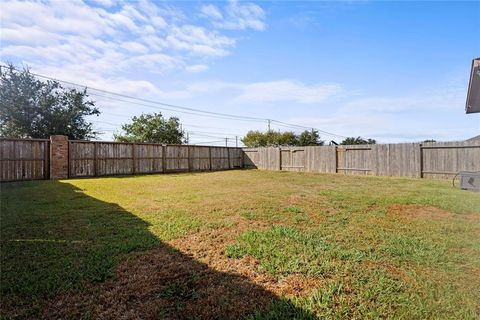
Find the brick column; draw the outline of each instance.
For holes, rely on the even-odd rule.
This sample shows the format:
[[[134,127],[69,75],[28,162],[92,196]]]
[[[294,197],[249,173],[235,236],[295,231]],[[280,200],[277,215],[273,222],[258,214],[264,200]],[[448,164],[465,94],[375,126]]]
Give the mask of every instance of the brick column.
[[[68,137],[61,135],[56,135],[54,136],[50,136],[50,179],[56,180],[61,179],[68,179]]]

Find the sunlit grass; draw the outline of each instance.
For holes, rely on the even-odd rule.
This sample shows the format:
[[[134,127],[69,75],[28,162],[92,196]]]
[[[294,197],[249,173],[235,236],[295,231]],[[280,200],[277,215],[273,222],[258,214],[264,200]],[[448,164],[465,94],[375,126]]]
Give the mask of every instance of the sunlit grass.
[[[81,290],[85,284],[104,281],[112,276],[112,268],[129,252],[142,251],[190,234],[217,229],[233,230],[240,222],[253,222],[235,241],[225,247],[225,254],[232,259],[250,256],[258,260],[258,271],[280,279],[296,274],[317,277],[323,285],[313,288],[307,297],[291,298],[296,308],[287,303],[288,297],[272,306],[270,310],[260,310],[254,317],[259,319],[304,318],[315,315],[321,318],[476,318],[480,317],[480,194],[452,188],[449,181],[256,171],[230,171],[225,172],[70,180],[61,182],[45,181],[2,184],[1,189],[1,294],[8,299],[19,299],[26,302],[56,295],[71,289]],[[254,223],[266,226],[258,229]]]

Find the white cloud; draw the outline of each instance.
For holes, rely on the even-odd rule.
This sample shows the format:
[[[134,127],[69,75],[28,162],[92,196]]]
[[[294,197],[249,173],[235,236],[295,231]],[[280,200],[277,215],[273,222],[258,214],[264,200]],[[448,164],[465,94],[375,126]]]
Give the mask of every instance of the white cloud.
[[[239,100],[255,103],[292,102],[304,104],[325,102],[324,101],[341,93],[342,89],[340,85],[336,84],[326,84],[308,85],[298,81],[286,80],[279,80],[277,81],[261,82],[244,85],[242,88],[242,93],[236,98]]]
[[[422,141],[426,139],[447,140],[460,140],[466,137],[475,135],[475,129],[476,125],[474,119],[468,119],[473,125],[460,128],[455,127],[455,123],[466,122],[464,113],[465,93],[465,88],[452,88],[439,85],[432,89],[427,88],[419,92],[408,93],[402,96],[352,96],[344,97],[340,100],[333,100],[334,108],[330,108],[322,117],[315,116],[311,117],[296,117],[289,120],[292,122],[307,126],[315,127],[349,136],[361,136],[376,139],[381,142],[395,142]]]
[[[165,19],[160,16],[153,16],[151,20],[152,26],[153,26],[157,29],[162,29],[166,27],[167,27],[167,23],[166,23]]]
[[[183,50],[197,55],[216,56],[223,56],[229,53],[227,49],[235,44],[235,40],[231,38],[221,35],[217,32],[213,31],[207,31],[205,28],[192,25],[184,25],[179,27],[176,26],[172,28],[171,32],[165,39],[168,45],[177,50]]]
[[[210,20],[215,27],[219,28],[235,30],[240,30],[251,29],[259,31],[264,30],[266,26],[265,21],[265,13],[262,8],[255,4],[251,3],[241,3],[235,0],[231,0],[228,5],[224,8],[224,12],[223,15],[219,8],[211,4],[202,6],[201,11],[202,15]]]
[[[247,83],[203,80],[200,82],[193,82],[181,88],[170,91],[163,91],[162,94],[170,97],[174,96],[181,99],[189,99],[203,97],[208,95],[225,96],[226,98],[225,103],[232,105],[250,105],[255,106],[268,104],[272,106],[279,104],[286,103],[303,105],[312,104],[321,104],[331,99],[342,96],[344,92],[341,86],[337,84],[320,84],[310,85],[299,81],[289,80],[278,80],[272,81]],[[184,66],[187,72],[204,72],[208,66],[200,64]]]
[[[120,46],[128,51],[132,53],[142,54],[143,53],[147,53],[149,50],[146,46],[140,43],[132,41],[129,41],[122,43]]]
[[[149,72],[156,73],[163,73],[169,70],[175,69],[178,66],[182,64],[180,60],[174,57],[160,53],[153,54],[140,55],[129,58],[125,60],[120,63],[119,67],[126,69],[136,67],[141,68],[145,68],[149,70]]]
[[[380,96],[360,98],[347,103],[345,106],[346,111],[353,112],[376,112],[395,113],[411,111],[421,112],[422,111],[432,111],[430,112],[449,110],[457,108],[459,103],[464,102],[465,96],[465,88],[453,88],[449,87],[445,88],[432,90],[426,90],[425,92],[412,94],[403,96],[383,96],[385,97]]]
[[[49,45],[59,43],[61,38],[60,36],[54,33],[41,29],[36,26],[28,27],[20,26],[15,27],[6,27],[1,29],[0,36],[0,40],[12,44],[24,44],[26,43],[34,46]]]
[[[215,6],[211,4],[207,5],[202,6],[201,11],[201,12],[205,17],[214,18],[212,19],[222,20],[223,18],[223,16],[219,9]]]
[[[187,72],[194,73],[198,73],[203,72],[207,70],[208,70],[208,66],[203,64],[198,64],[194,65],[186,66],[185,69]]]
[[[92,0],[96,3],[101,6],[105,7],[109,7],[113,6],[115,2],[112,0]]]
[[[236,39],[222,33],[220,28],[210,28],[197,24],[192,24],[187,15],[174,7],[145,0],[133,3],[104,0],[97,1],[99,6],[92,6],[82,0],[57,2],[53,1],[27,1],[23,2],[9,1],[2,1],[0,37],[0,58],[5,61],[14,61],[32,66],[36,71],[51,71],[47,74],[60,78],[64,74],[67,80],[92,79],[89,74],[93,73],[97,78],[107,78],[111,81],[118,77],[120,83],[124,83],[120,75],[124,72],[162,73],[174,70],[189,72],[200,72],[208,70],[208,64],[211,60],[228,55],[236,43]],[[231,3],[232,8],[238,5],[238,11],[247,10],[243,15],[253,9],[241,9],[245,6]]]

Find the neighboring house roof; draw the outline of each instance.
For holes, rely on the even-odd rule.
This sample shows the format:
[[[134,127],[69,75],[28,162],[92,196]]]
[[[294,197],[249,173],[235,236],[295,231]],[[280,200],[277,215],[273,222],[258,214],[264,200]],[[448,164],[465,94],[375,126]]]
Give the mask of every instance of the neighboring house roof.
[[[466,140],[467,141],[475,141],[480,140],[480,135],[479,135],[477,136],[476,136]]]
[[[469,84],[467,96],[466,107],[466,113],[476,113],[480,112],[480,58],[472,59],[472,64]]]

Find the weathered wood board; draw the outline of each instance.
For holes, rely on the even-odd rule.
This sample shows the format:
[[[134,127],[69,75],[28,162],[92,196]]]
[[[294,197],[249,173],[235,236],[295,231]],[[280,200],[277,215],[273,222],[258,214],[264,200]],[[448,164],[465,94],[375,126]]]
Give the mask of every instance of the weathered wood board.
[[[140,144],[109,142],[70,141],[69,158],[70,177],[85,177],[152,173],[221,170],[243,167],[243,153],[241,148],[213,147],[207,146],[181,145]]]
[[[369,145],[292,147],[248,148],[243,149],[245,167],[267,170],[276,170],[318,172],[332,173],[336,172],[346,174],[363,175],[440,178],[451,178],[460,171],[480,171],[480,141],[465,141],[463,142],[417,143],[385,144]]]
[[[2,139],[0,141],[0,181],[12,181],[29,180],[48,179],[49,167],[49,140],[31,139]]]

